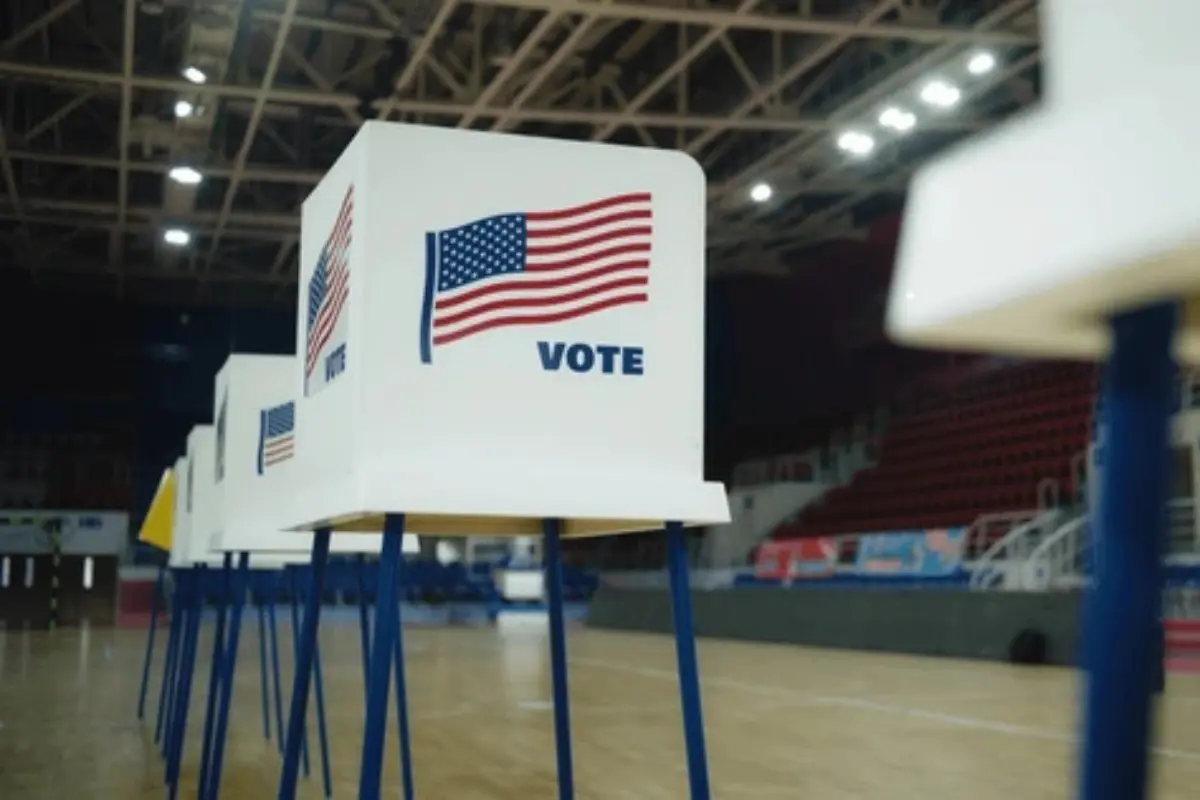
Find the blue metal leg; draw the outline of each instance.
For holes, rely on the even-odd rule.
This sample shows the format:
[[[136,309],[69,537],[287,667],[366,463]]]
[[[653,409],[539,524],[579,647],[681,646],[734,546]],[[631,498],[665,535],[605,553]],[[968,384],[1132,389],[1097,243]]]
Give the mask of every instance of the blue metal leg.
[[[543,523],[545,589],[548,601],[551,666],[553,692],[558,784],[558,795],[561,800],[570,800],[574,797],[573,762],[571,737],[562,575],[562,562],[560,532],[560,520],[547,518]]]
[[[163,593],[165,568],[160,567],[156,579],[153,595],[146,651],[145,653],[137,709],[137,717],[140,721],[144,718],[145,706],[148,690],[149,678],[154,649],[160,602]]]
[[[667,522],[669,567],[685,744],[687,756],[691,800],[708,800],[710,792],[700,689],[691,602],[686,542],[683,526],[678,522]]]
[[[201,761],[198,770],[199,776],[198,797],[202,800],[208,796],[207,788],[210,760],[212,756],[213,738],[216,721],[216,711],[224,673],[223,667],[228,607],[232,585],[232,574],[233,570],[232,553],[225,553],[219,578],[220,586],[217,594],[216,625],[212,648],[212,654],[203,732]]]
[[[257,597],[256,609],[258,625],[259,662],[260,670],[260,689],[262,724],[264,739],[270,742],[271,736],[270,703],[270,693],[268,671],[267,640],[266,610],[262,597]]]
[[[316,645],[325,572],[328,560],[331,532],[327,527],[314,532],[312,564],[312,587],[308,596],[299,650],[297,654],[287,734],[278,796],[279,800],[293,800],[296,793],[301,742],[303,738],[309,691],[311,687],[313,653]]]
[[[178,573],[175,573],[175,594],[168,609],[169,617],[167,652],[164,666],[155,726],[155,744],[161,743],[164,727],[164,723],[171,700],[179,649],[181,625],[185,617],[184,604],[179,593]]]
[[[324,696],[324,688],[319,643],[314,650],[314,686],[317,709],[318,740],[321,758],[323,786],[326,798],[332,798],[332,784],[330,754]]]
[[[267,609],[270,641],[270,652],[272,664],[273,683],[277,739],[277,746],[281,757],[283,753],[285,734],[283,719],[282,682],[280,664],[277,626],[276,603],[278,588],[278,582],[276,576],[272,575]]]
[[[301,632],[301,616],[299,606],[299,599],[301,595],[299,584],[295,578],[296,568],[288,569],[289,574],[291,601],[291,626],[293,637],[293,659],[295,660],[299,652]],[[307,725],[308,721],[306,711],[306,717],[303,723],[303,735],[301,741],[301,755],[302,773],[305,779],[310,778],[310,751]],[[314,665],[315,663],[315,649],[314,651]]]
[[[396,703],[398,734],[400,750],[402,783],[405,800],[413,800],[415,793],[412,760],[407,691],[402,620],[398,604],[395,642],[394,667],[396,690]],[[397,595],[402,596],[405,564],[402,553],[397,565],[396,577]],[[402,533],[396,536],[402,540]]]
[[[191,599],[184,646],[181,656],[178,691],[173,720],[172,742],[169,751],[167,776],[168,798],[172,800],[177,796],[180,771],[187,729],[192,686],[196,657],[197,643],[203,608],[202,576],[205,568],[193,568]]]
[[[208,797],[214,800],[219,796],[221,777],[228,733],[229,717],[235,677],[241,627],[249,579],[249,554],[242,552],[239,557],[237,568],[232,577],[229,629],[229,637],[225,652],[217,721],[212,751],[212,759],[207,783],[209,791]]]
[[[178,713],[180,687],[185,670],[185,656],[192,617],[193,597],[198,590],[198,567],[180,569],[177,574],[176,611],[179,618],[178,641],[171,676],[163,735],[161,746],[165,766],[169,763]]]
[[[1147,795],[1147,759],[1152,716],[1151,697],[1159,649],[1156,640],[1161,605],[1163,548],[1165,539],[1171,393],[1174,371],[1170,351],[1176,316],[1174,307],[1163,305],[1119,315],[1111,321],[1112,345],[1103,390],[1104,464],[1098,501],[1099,518],[1093,528],[1095,555],[1094,581],[1086,599],[1084,655],[1088,676],[1080,789],[1083,800],[1140,800]]]
[[[314,682],[314,689],[316,704],[318,735],[318,740],[321,758],[323,787],[327,798],[332,797],[332,786],[331,769],[324,696],[324,687],[320,653],[319,640],[315,647],[313,656]],[[299,583],[296,579],[296,573],[292,572],[292,578],[293,598],[298,595]]]
[[[366,692],[369,681],[370,622],[369,611],[366,588],[366,559],[364,555],[359,555],[357,559],[358,573],[359,609],[359,618],[364,678],[364,692]]]
[[[394,639],[397,634],[398,620],[398,564],[403,557],[402,546],[405,516],[389,514],[386,518],[380,565],[374,637],[371,649],[367,705],[365,711],[363,747],[360,767],[359,800],[380,800],[381,780],[383,752],[386,739],[387,708],[391,674],[391,661],[394,657]]]

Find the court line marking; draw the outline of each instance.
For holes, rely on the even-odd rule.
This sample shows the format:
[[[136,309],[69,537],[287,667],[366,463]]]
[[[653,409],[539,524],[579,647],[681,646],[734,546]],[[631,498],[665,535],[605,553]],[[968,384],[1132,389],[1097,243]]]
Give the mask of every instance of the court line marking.
[[[806,704],[842,707],[915,718],[951,726],[1014,736],[1073,744],[1079,743],[1079,736],[1034,727],[1000,722],[983,718],[943,713],[914,707],[843,696],[815,694],[770,684],[752,684],[728,678],[701,678],[702,685],[738,690],[759,695],[778,697],[781,693]],[[584,666],[592,666],[673,681],[677,680],[677,672],[638,666],[587,657],[570,657],[567,662]],[[1172,748],[1156,746],[1151,748],[1151,752],[1164,757],[1200,763],[1200,753]]]

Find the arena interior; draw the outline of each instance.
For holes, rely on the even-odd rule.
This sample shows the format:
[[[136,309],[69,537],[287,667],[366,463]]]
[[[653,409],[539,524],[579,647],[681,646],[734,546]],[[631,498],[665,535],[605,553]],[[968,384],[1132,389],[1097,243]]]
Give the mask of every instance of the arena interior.
[[[1100,468],[1098,365],[903,349],[884,334],[884,312],[910,175],[931,158],[1042,102],[1041,32],[1035,0],[11,0],[0,8],[1,321],[10,361],[0,392],[0,798],[276,797],[301,608],[310,598],[303,565],[248,584],[221,768],[206,770],[219,623],[226,628],[230,583],[202,583],[189,714],[174,710],[181,751],[166,753],[161,718],[185,654],[175,650],[179,568],[137,537],[193,426],[214,424],[214,377],[231,353],[295,354],[301,204],[367,120],[681,150],[702,164],[707,180],[704,433],[706,478],[727,484],[732,523],[687,532],[712,797],[725,798],[1033,799],[1074,797],[1078,747],[1080,606],[1093,568],[1089,522]],[[540,540],[406,534],[401,591],[415,794],[439,800],[570,797],[599,800],[697,797],[681,732],[666,537],[656,532],[563,542],[563,566],[575,794],[561,794]],[[1200,769],[1200,374],[1182,369],[1176,379],[1163,617],[1165,686],[1157,701],[1151,759],[1156,798],[1195,798]],[[320,594],[320,721],[310,703],[299,797],[352,796],[359,791],[365,702],[359,614],[374,611],[381,581],[376,559],[333,555]],[[406,797],[393,717],[385,748],[382,797]]]

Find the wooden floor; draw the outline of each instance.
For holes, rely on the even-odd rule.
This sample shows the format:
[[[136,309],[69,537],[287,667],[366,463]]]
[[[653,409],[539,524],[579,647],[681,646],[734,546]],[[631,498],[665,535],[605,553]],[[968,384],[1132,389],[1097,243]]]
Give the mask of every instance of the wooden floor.
[[[721,798],[842,798],[1028,800],[1071,797],[1076,675],[1067,669],[1019,670],[1002,665],[707,641],[700,648],[714,797]],[[133,715],[144,634],[123,630],[0,633],[0,798],[161,798],[161,768],[149,725],[139,725]],[[418,795],[426,800],[554,798],[554,754],[544,638],[537,633],[500,634],[492,630],[409,630],[406,635]],[[573,629],[569,639],[578,796],[595,800],[682,798],[687,797],[672,643],[668,638]],[[255,631],[243,636],[223,797],[258,800],[273,797],[280,762],[262,736]],[[334,745],[335,797],[355,796],[363,696],[357,629],[352,623],[326,627],[322,639]],[[1200,678],[1172,676],[1163,706],[1156,760],[1157,798],[1196,798],[1200,780]],[[182,796],[194,797],[206,670],[198,670]],[[386,778],[390,787],[399,786],[395,735],[389,741]],[[321,796],[316,761],[311,779],[302,785],[302,797]]]

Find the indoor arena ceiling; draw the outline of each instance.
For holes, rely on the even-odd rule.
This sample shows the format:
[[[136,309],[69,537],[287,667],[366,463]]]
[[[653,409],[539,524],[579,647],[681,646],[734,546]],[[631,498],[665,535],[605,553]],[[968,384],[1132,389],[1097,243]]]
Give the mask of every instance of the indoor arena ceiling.
[[[4,90],[0,144],[0,257],[38,282],[176,296],[182,291],[250,301],[287,297],[294,282],[299,205],[363,120],[375,118],[682,149],[700,159],[709,176],[709,271],[779,272],[790,268],[804,248],[828,239],[859,236],[870,218],[896,210],[910,171],[930,154],[1034,101],[1038,94],[1038,37],[1035,0],[444,0],[7,0],[0,11],[0,77]]]

